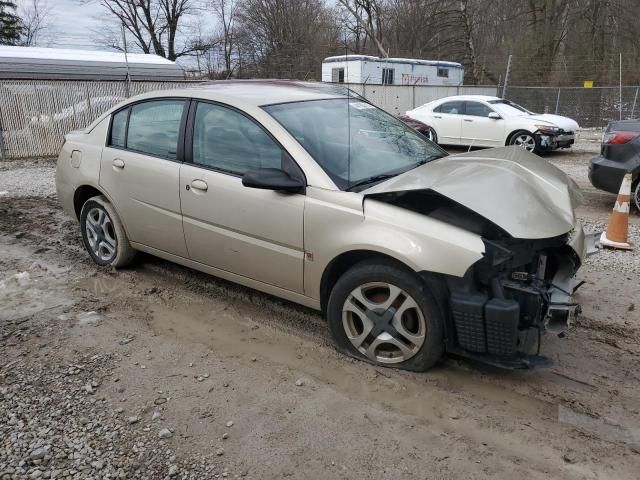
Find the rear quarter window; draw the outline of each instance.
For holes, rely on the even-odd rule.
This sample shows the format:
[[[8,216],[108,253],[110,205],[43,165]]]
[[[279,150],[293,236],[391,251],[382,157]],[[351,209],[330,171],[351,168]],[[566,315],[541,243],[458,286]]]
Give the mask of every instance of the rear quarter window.
[[[111,125],[111,132],[110,136],[109,145],[112,146],[123,148],[125,147],[126,135],[127,121],[129,110],[128,108],[116,113],[113,117]]]

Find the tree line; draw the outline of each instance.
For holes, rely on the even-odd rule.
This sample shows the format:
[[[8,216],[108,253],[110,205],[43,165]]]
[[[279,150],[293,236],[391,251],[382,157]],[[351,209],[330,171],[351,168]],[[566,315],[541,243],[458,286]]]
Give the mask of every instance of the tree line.
[[[124,26],[128,39],[138,51],[157,54],[172,60],[189,58],[195,75],[209,78],[256,77],[319,79],[322,59],[329,55],[352,54],[461,61],[465,68],[465,84],[495,84],[503,82],[508,56],[512,56],[511,83],[521,85],[576,85],[590,79],[597,85],[615,85],[618,81],[621,53],[624,81],[628,84],[640,83],[640,38],[636,33],[636,19],[640,17],[640,0],[213,0],[77,0],[98,2],[114,27],[103,29],[99,42],[111,48],[122,49],[120,26]],[[16,13],[14,1],[0,0],[0,43],[18,43],[24,38],[27,22]]]

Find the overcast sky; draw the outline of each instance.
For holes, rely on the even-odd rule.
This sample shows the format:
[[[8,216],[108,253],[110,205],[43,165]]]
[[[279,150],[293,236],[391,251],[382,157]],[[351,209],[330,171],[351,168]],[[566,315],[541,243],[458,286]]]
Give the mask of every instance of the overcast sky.
[[[104,16],[104,9],[95,1],[87,3],[76,0],[40,0],[50,8],[51,13],[47,19],[48,28],[40,43],[44,46],[66,48],[95,49],[99,48],[94,39],[94,31],[99,30],[103,21],[99,18]],[[18,8],[30,4],[32,0],[17,0]]]

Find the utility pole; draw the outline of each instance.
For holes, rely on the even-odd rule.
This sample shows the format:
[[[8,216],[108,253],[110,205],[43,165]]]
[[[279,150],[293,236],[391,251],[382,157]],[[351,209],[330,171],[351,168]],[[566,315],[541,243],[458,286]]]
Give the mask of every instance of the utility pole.
[[[622,92],[622,54],[620,51],[619,58],[619,119],[622,120],[623,115],[622,111],[623,109],[622,99],[623,101]]]
[[[512,55],[510,54],[508,58],[508,61],[506,69],[503,88],[502,93],[502,98],[506,97],[505,96],[509,80],[511,71]]]
[[[126,41],[125,26],[123,22],[121,25],[122,38],[125,58],[126,70],[126,90],[127,98],[129,98],[131,94],[130,83],[131,81],[129,68],[128,59],[127,45]]]

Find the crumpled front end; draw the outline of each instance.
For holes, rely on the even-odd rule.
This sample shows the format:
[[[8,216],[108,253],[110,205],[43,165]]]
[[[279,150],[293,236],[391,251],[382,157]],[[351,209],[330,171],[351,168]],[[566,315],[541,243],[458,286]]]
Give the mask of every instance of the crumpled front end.
[[[539,353],[544,332],[563,334],[568,330],[573,320],[580,312],[580,306],[571,298],[579,285],[574,277],[585,256],[596,251],[594,235],[585,235],[581,225],[577,224],[568,234],[546,239],[525,240],[510,238],[491,240],[485,239],[486,252],[484,258],[472,266],[462,278],[448,278],[450,318],[447,335],[447,350],[502,367],[515,368],[527,368],[550,363]]]

